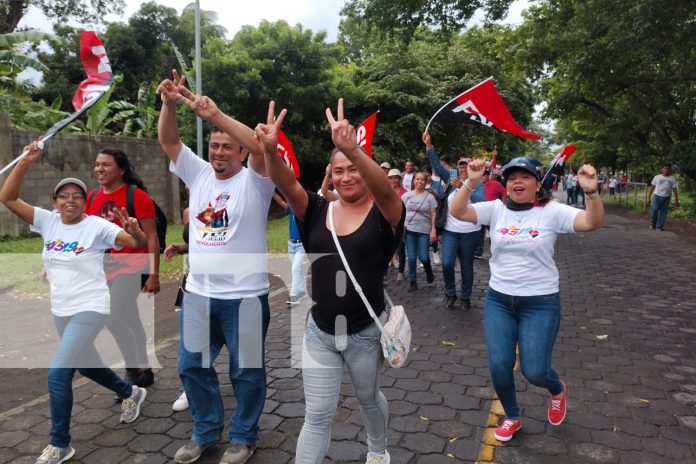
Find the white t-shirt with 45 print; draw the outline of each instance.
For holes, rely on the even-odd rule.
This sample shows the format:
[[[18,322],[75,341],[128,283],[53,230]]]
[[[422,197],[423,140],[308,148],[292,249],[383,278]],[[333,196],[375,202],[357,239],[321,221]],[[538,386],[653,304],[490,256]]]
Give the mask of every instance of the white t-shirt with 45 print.
[[[559,292],[559,275],[554,260],[554,248],[558,234],[575,232],[573,225],[576,217],[581,210],[553,201],[542,207],[535,207],[526,211],[512,211],[500,200],[495,201],[472,204],[476,211],[478,223],[484,225],[490,225],[491,257],[489,261],[491,273],[489,286],[497,291],[508,295],[519,296],[545,295]]]
[[[266,224],[268,211],[275,187],[270,178],[261,176],[250,168],[244,168],[230,179],[218,180],[211,165],[198,157],[183,144],[176,163],[170,163],[170,170],[185,182],[189,189],[189,263],[190,269],[186,284],[186,290],[206,297],[224,299],[240,299],[259,296],[268,292]]]
[[[59,213],[34,207],[34,222],[29,229],[40,234],[44,242],[42,255],[50,284],[51,304],[52,314],[61,317],[71,316],[84,311],[92,311],[108,315],[110,311],[109,292],[104,272],[104,251],[113,248],[120,249],[115,243],[116,237],[122,229],[109,221],[97,216],[87,216],[78,223],[68,225],[61,222]]]

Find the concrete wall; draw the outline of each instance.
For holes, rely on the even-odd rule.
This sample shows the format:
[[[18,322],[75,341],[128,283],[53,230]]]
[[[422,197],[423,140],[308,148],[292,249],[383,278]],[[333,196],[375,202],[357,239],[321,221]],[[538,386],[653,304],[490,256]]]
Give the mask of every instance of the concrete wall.
[[[152,140],[118,137],[93,136],[61,133],[46,141],[42,157],[29,170],[23,182],[20,198],[32,205],[52,209],[52,190],[59,180],[66,177],[76,177],[84,181],[89,189],[98,187],[93,172],[94,161],[99,150],[105,147],[113,147],[123,150],[128,156],[136,172],[142,179],[149,193],[166,214],[169,222],[181,223],[179,179],[168,171],[169,161],[156,140]],[[21,153],[22,148],[37,138],[40,134],[12,129],[6,115],[0,113],[0,168],[5,166]],[[29,227],[0,204],[0,236],[20,236],[29,234]],[[7,173],[0,178],[0,182],[4,182],[7,177]]]

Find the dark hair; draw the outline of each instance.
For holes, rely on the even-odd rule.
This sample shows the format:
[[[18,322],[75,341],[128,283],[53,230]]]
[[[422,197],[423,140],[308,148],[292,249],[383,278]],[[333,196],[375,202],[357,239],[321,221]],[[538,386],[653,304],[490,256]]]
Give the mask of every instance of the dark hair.
[[[451,161],[450,157],[447,155],[443,155],[439,157],[439,160],[446,163],[450,165],[452,164]]]
[[[663,169],[665,167],[671,168],[670,169],[672,168],[671,163],[665,162],[662,165]]]
[[[135,173],[127,156],[126,153],[119,149],[109,147],[101,149],[98,153],[111,156],[114,160],[119,168],[124,170],[122,178],[123,182],[129,185],[134,185],[142,190],[147,192],[147,189],[139,176]]]

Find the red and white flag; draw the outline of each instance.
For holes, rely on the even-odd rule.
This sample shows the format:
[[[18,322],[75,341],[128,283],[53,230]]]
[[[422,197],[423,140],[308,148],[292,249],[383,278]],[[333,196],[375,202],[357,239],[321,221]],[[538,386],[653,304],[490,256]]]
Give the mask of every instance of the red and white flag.
[[[372,157],[372,142],[377,119],[377,115],[380,111],[377,111],[365,120],[361,125],[356,128],[356,133],[358,145],[363,149],[370,158]]]
[[[567,144],[559,154],[555,156],[551,163],[550,168],[552,168],[556,166],[563,165],[566,160],[576,152],[577,148],[572,144]]]
[[[497,146],[494,146],[494,148],[492,154],[492,158],[490,163],[489,170],[492,174],[497,168]]]
[[[42,135],[39,145],[43,149],[43,143],[75,120],[94,104],[110,87],[113,83],[113,76],[103,44],[94,31],[82,31],[80,35],[80,53],[83,66],[88,78],[80,84],[73,98],[72,102],[76,112],[57,122]],[[25,152],[0,170],[0,174],[5,172],[29,152]]]
[[[299,166],[290,141],[289,140],[282,130],[279,129],[277,150],[279,154],[287,166],[289,166],[293,171],[297,179],[301,178],[300,177],[300,171]]]
[[[85,104],[99,98],[102,94],[108,90],[112,83],[112,70],[104,46],[94,31],[82,31],[80,35],[80,55],[84,70],[88,78],[81,82],[72,100],[73,105],[76,111],[80,111]]]
[[[469,122],[476,122],[488,126],[493,126],[500,130],[511,133],[520,137],[539,140],[541,136],[528,132],[514,120],[505,103],[495,87],[492,78],[488,78],[480,83],[457,96],[438,110],[428,123],[426,132],[432,122],[456,123]]]

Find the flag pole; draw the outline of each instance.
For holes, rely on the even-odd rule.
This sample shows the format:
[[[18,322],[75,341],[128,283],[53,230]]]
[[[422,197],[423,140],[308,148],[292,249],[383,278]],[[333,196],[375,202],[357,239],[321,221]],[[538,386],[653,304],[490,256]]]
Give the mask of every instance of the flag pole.
[[[428,130],[432,122],[439,113],[452,102],[456,100],[461,94],[462,93],[460,93],[445,104],[431,117],[426,127],[425,132],[428,132]],[[469,89],[468,88],[465,92],[471,91],[472,90],[488,81],[493,79],[493,76],[490,76],[490,77],[477,84]]]

